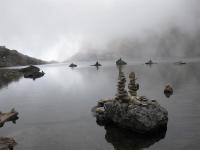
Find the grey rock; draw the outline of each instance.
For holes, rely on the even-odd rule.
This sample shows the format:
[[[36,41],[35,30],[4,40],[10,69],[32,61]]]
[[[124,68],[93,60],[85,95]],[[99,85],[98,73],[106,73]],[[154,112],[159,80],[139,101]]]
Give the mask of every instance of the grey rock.
[[[145,133],[152,132],[158,130],[162,128],[166,128],[168,120],[168,113],[166,109],[160,106],[157,102],[149,100],[147,100],[147,101],[135,103],[132,102],[128,103],[121,103],[118,101],[111,101],[104,103],[104,111],[99,111],[102,113],[96,113],[97,122],[102,122],[107,123],[112,122],[124,128],[127,128],[135,132],[141,133]]]

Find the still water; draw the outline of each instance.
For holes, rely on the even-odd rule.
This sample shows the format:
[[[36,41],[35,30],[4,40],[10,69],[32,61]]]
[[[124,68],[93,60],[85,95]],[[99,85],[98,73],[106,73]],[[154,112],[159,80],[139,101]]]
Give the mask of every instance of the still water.
[[[19,119],[16,124],[10,122],[5,124],[3,128],[0,128],[0,136],[14,137],[18,144],[14,150],[140,150],[144,149],[153,150],[200,150],[200,69],[200,64],[197,62],[183,65],[176,65],[168,63],[158,64],[149,67],[139,63],[128,65],[122,69],[127,76],[133,70],[137,76],[137,81],[140,85],[139,95],[144,95],[151,99],[156,99],[164,107],[169,111],[169,119],[167,131],[163,137],[147,139],[128,134],[114,128],[110,129],[97,125],[95,119],[92,115],[91,110],[98,99],[111,97],[115,96],[118,73],[117,67],[113,64],[106,64],[98,69],[90,67],[86,64],[74,69],[68,68],[67,64],[63,64],[38,66],[46,73],[44,77],[35,80],[27,79],[20,77],[14,80],[5,81],[0,75],[0,110],[5,112],[14,107],[19,113]],[[168,99],[163,93],[165,84],[171,84],[174,89],[174,94]],[[0,74],[4,71],[1,69]]]

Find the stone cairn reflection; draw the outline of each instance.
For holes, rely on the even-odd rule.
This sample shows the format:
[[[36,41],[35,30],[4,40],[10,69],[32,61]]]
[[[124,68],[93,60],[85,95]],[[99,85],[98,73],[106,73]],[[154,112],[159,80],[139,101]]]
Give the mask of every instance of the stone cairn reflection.
[[[122,73],[122,69],[123,68],[119,67],[119,75],[118,79],[117,92],[115,99],[115,100],[119,101],[123,103],[126,103],[130,101],[130,99],[128,95],[128,93],[125,88],[126,84],[126,78],[123,72]]]
[[[128,86],[130,96],[137,96],[137,91],[139,88],[139,84],[135,82],[136,80],[135,73],[133,72],[132,71],[129,75],[130,82]]]

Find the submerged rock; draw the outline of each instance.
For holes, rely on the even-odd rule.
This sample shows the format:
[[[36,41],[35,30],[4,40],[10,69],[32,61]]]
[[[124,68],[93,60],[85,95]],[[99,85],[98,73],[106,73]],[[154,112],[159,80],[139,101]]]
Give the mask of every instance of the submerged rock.
[[[77,67],[77,65],[73,63],[68,66],[72,68]]]
[[[174,64],[181,65],[185,65],[186,63],[187,62],[179,61]]]
[[[119,58],[116,62],[116,65],[126,65],[127,63],[120,58],[120,60]]]
[[[119,127],[128,129],[133,131],[139,133],[145,134],[151,132],[156,132],[167,128],[168,117],[168,113],[166,109],[160,106],[158,102],[155,100],[151,100],[143,96],[136,96],[138,95],[132,96],[136,93],[128,95],[125,89],[125,82],[126,80],[124,74],[120,70],[119,74],[118,91],[118,93],[114,99],[109,99],[101,100],[99,101],[97,106],[93,109],[97,120],[97,123],[101,125],[105,125],[114,124],[119,126]],[[132,76],[136,74],[131,73],[130,76],[130,81],[132,81],[135,76],[134,77]],[[138,89],[137,87],[136,90]]]

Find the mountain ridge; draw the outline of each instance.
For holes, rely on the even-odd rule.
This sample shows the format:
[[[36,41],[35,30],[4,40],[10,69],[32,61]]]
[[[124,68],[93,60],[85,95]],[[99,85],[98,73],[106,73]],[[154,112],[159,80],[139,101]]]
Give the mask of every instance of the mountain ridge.
[[[42,60],[32,57],[31,57],[27,55],[25,55],[21,53],[16,50],[11,50],[7,48],[4,46],[0,46],[0,67],[6,67],[17,66],[34,65],[38,65],[45,64],[49,63],[49,62]]]

